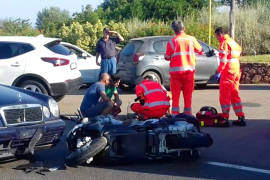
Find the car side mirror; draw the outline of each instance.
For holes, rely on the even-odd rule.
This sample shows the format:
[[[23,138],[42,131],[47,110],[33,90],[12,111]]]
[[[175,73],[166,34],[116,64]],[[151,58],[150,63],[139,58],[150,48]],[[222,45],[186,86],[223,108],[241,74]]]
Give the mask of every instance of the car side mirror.
[[[215,51],[212,49],[206,53],[207,58],[208,57],[211,57],[215,55]]]
[[[84,51],[81,55],[82,58],[86,59],[87,57],[87,55]]]

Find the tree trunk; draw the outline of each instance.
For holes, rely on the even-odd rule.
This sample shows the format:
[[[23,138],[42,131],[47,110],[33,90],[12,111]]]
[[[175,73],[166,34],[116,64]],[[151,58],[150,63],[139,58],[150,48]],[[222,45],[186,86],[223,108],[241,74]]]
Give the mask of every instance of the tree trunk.
[[[234,39],[235,25],[235,19],[234,15],[235,7],[235,0],[231,0],[230,9],[230,34],[233,39]]]

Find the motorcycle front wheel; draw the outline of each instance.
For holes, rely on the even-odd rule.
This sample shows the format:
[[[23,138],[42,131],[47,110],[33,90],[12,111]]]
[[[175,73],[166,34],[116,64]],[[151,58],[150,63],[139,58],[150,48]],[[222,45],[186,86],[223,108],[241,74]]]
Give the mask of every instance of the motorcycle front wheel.
[[[82,164],[86,162],[89,158],[93,157],[103,150],[106,147],[107,143],[107,139],[104,137],[99,137],[92,140],[91,143],[85,143],[87,144],[71,152],[67,155],[65,160],[66,164],[70,166],[74,166]]]

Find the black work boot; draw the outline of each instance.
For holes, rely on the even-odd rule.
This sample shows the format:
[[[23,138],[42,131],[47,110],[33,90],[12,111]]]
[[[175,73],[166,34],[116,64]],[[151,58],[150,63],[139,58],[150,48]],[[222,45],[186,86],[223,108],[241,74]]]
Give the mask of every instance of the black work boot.
[[[229,120],[226,118],[222,118],[218,123],[218,125],[216,126],[221,127],[229,127],[230,125]]]
[[[234,121],[233,122],[232,124],[236,126],[246,126],[246,124],[245,117],[243,116],[238,116],[238,120]]]

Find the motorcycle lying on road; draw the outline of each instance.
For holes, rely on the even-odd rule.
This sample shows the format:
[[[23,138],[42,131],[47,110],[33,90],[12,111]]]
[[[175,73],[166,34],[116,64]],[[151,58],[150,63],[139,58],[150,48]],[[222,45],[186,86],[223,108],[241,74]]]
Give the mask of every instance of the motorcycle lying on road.
[[[210,135],[206,133],[200,132],[199,125],[197,119],[193,116],[182,114],[180,114],[174,117],[166,117],[159,119],[151,119],[144,121],[139,121],[135,119],[129,124],[124,123],[111,117],[99,116],[89,122],[79,122],[67,135],[67,145],[69,152],[66,158],[66,165],[79,165],[85,163],[90,164],[92,161],[105,162],[117,161],[123,159],[129,160],[144,159],[150,159],[179,158],[183,156],[190,158],[195,158],[199,157],[199,153],[198,148],[207,147],[212,145],[213,141]]]

